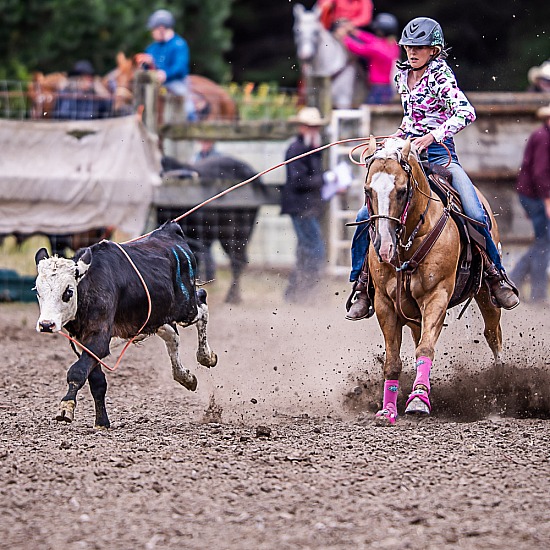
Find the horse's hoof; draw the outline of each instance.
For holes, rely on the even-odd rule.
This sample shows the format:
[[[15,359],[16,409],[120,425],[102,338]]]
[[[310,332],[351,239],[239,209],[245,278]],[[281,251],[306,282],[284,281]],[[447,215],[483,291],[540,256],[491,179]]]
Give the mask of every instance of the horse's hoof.
[[[429,398],[429,393],[423,389],[420,388],[416,389],[410,394],[406,403],[406,408],[405,413],[411,415],[429,415],[431,411],[431,404]]]
[[[62,401],[58,412],[55,418],[56,421],[69,423],[74,420],[74,413],[76,405],[76,402],[72,400],[68,401]]]
[[[405,413],[411,415],[430,415],[430,409],[427,404],[418,397],[414,397],[407,405]]]
[[[375,416],[374,421],[375,425],[380,426],[391,426],[395,425],[398,416],[397,411],[394,407],[387,407],[377,412]]]

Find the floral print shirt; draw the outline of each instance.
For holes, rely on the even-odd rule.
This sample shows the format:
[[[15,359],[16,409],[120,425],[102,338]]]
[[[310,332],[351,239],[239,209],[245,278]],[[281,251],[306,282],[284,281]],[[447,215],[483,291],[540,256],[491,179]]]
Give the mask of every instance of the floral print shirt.
[[[395,78],[397,90],[400,95],[404,111],[404,117],[399,129],[404,134],[411,134],[417,136],[421,136],[430,132],[438,143],[453,136],[476,119],[475,111],[463,92],[458,87],[454,73],[444,60],[434,60],[427,67],[423,77],[411,91],[407,85],[408,69],[399,71]]]

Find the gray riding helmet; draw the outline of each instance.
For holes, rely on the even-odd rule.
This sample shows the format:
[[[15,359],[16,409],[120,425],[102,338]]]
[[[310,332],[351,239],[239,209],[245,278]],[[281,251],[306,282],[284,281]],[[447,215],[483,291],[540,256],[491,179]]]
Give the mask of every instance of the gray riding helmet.
[[[376,32],[378,31],[385,36],[397,35],[399,26],[397,18],[393,15],[389,13],[378,13],[374,18],[371,24],[371,29]]]
[[[159,9],[152,13],[148,20],[147,24],[147,28],[150,30],[161,26],[173,29],[175,26],[175,19],[171,12],[167,10],[163,9]]]
[[[442,29],[439,23],[431,18],[423,17],[419,17],[410,21],[403,30],[399,44],[401,46],[437,46],[444,50],[444,38]]]

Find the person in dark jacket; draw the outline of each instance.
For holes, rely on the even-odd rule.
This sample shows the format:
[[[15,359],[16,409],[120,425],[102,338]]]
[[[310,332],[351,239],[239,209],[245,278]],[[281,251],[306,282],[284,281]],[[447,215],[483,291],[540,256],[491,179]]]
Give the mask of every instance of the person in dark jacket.
[[[68,120],[82,120],[113,117],[112,100],[110,94],[98,78],[90,61],[86,60],[81,60],[76,62],[68,74],[68,85],[60,91],[55,103],[53,117],[57,119]]]
[[[322,152],[319,151],[287,164],[287,178],[282,190],[282,208],[281,213],[290,215],[297,238],[296,261],[295,267],[290,276],[285,294],[285,300],[294,303],[306,301],[321,276],[325,262],[325,247],[321,227],[321,220],[324,208],[321,192],[323,182]],[[303,107],[294,120],[298,123],[298,134],[287,150],[285,158],[287,160],[322,146],[320,128],[326,123],[316,107]]]
[[[520,285],[530,276],[531,286],[531,299],[533,303],[542,304],[547,302],[548,292],[547,269],[550,257],[550,133],[550,105],[539,109],[536,114],[543,122],[542,126],[535,130],[529,137],[524,154],[522,163],[517,182],[517,190],[520,201],[533,226],[535,239],[532,245],[517,263],[511,275]]]

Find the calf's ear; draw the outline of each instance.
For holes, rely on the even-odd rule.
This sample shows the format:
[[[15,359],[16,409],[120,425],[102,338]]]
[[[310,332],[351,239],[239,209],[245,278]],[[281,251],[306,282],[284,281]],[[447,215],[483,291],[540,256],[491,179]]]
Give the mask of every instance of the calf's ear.
[[[48,251],[44,248],[40,248],[37,252],[35,256],[35,262],[38,267],[39,262],[45,259],[49,258]]]
[[[80,250],[77,254],[74,259],[76,266],[75,276],[77,280],[81,279],[85,274],[89,268],[91,264],[92,260],[92,250],[88,247]]]

